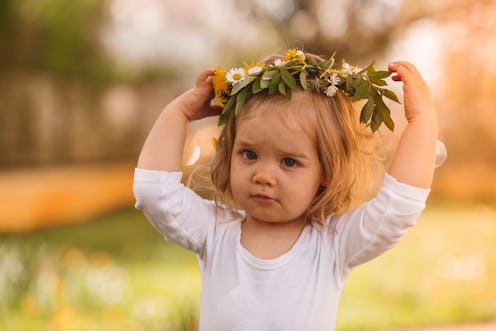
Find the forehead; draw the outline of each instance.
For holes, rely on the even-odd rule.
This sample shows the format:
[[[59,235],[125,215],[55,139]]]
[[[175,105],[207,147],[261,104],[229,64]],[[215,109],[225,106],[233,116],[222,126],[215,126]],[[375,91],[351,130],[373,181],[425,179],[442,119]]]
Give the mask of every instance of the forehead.
[[[290,101],[279,95],[269,96],[256,96],[249,100],[242,111],[238,116],[236,120],[237,131],[242,123],[250,122],[256,119],[270,123],[275,129],[276,125],[279,130],[295,131],[299,131],[303,130],[310,138],[315,139],[316,120],[315,111],[314,112],[311,92],[307,92],[296,90],[293,95]]]
[[[235,143],[245,145],[257,145],[265,147],[271,146],[281,151],[295,151],[311,153],[316,150],[316,142],[314,130],[311,130],[310,120],[306,114],[308,111],[301,104],[283,99],[275,102],[267,101],[252,103],[239,114],[236,123],[236,132]]]

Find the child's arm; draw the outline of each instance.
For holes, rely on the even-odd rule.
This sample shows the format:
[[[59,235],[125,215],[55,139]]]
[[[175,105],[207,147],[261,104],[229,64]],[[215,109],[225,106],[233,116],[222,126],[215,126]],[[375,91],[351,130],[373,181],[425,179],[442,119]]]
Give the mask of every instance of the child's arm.
[[[210,105],[213,88],[211,82],[212,76],[214,72],[211,70],[206,70],[197,76],[195,88],[189,90],[178,97],[166,106],[156,121],[147,138],[141,151],[138,161],[137,167],[143,169],[171,171],[181,171],[183,149],[186,135],[186,128],[189,121],[200,119],[209,116],[218,115],[220,111],[220,107]]]
[[[415,66],[407,62],[394,62],[389,65],[389,69],[397,74],[393,78],[393,80],[403,82],[405,114],[408,122],[406,129],[403,133],[389,169],[388,173],[399,181],[410,185],[422,188],[429,188],[432,180],[435,160],[437,133],[437,118],[434,103],[428,88]]]
[[[433,174],[434,169],[437,134],[437,122],[435,109],[432,98],[424,81],[414,66],[406,62],[397,62],[390,64],[389,69],[397,74],[392,80],[403,82],[405,114],[408,124],[402,135],[388,173],[392,176],[386,176],[380,190],[375,198],[352,211],[335,218],[336,237],[333,241],[336,253],[343,268],[343,274],[348,274],[351,269],[378,256],[398,242],[406,233],[408,228],[414,225],[418,216],[424,208]]]
[[[187,122],[219,113],[220,107],[210,106],[212,94],[211,77],[214,71],[206,70],[197,77],[195,88],[184,93],[167,105],[158,118],[148,136],[141,152],[135,172],[133,189],[136,199],[136,208],[142,211],[153,225],[165,238],[201,255],[205,251],[208,235],[218,215],[215,205],[203,199],[180,183],[183,147],[186,134]]]

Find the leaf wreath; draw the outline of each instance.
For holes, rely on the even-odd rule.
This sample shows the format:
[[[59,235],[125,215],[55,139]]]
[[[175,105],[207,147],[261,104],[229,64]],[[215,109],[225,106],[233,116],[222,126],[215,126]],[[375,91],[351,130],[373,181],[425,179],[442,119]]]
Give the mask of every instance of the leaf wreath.
[[[290,100],[293,90],[300,88],[332,97],[340,90],[350,97],[352,101],[367,100],[360,111],[360,122],[369,127],[374,132],[378,130],[383,123],[389,130],[394,131],[394,123],[391,117],[391,111],[382,99],[385,97],[399,103],[399,99],[394,92],[384,87],[387,86],[385,79],[393,73],[389,71],[375,71],[373,62],[364,69],[352,66],[342,60],[341,66],[337,65],[333,54],[328,59],[319,61],[312,57],[306,57],[301,50],[291,49],[286,52],[285,60],[278,59],[268,65],[264,63],[257,63],[240,68],[234,68],[227,71],[221,68],[217,68],[214,75],[213,82],[216,99],[224,107],[219,119],[218,125],[225,124],[233,109],[236,116],[240,113],[247,99],[265,90],[270,96],[277,92]]]

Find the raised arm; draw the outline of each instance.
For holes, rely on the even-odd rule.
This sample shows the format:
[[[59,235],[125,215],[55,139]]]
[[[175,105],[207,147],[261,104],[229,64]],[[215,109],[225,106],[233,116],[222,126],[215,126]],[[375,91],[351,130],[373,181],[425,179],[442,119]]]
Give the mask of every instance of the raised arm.
[[[220,107],[209,105],[212,98],[212,87],[211,80],[214,72],[211,70],[206,70],[197,76],[195,87],[182,94],[166,106],[159,116],[151,130],[146,140],[142,149],[138,160],[137,167],[143,169],[171,171],[181,171],[183,150],[186,136],[186,128],[189,121],[200,119],[209,116],[219,115]]]
[[[388,172],[392,176],[400,182],[421,188],[429,188],[431,184],[434,170],[436,147],[436,143],[438,131],[437,126],[437,116],[433,100],[428,88],[418,71],[413,64],[406,62],[394,62],[389,65],[389,69],[397,74],[392,79],[403,83],[405,115],[408,122],[407,126],[402,135]]]

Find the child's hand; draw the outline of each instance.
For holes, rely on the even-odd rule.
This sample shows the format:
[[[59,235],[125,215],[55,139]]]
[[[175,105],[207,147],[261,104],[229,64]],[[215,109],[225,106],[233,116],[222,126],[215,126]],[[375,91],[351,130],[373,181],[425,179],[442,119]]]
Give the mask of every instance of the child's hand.
[[[394,62],[389,65],[389,69],[397,74],[391,79],[403,82],[405,115],[408,121],[408,124],[402,134],[399,143],[388,170],[389,174],[395,178],[400,182],[414,186],[424,188],[429,188],[431,184],[434,170],[437,133],[437,117],[433,100],[428,88],[415,66],[407,62]]]
[[[213,91],[212,78],[214,71],[212,70],[205,70],[197,76],[195,87],[184,93],[175,100],[176,105],[178,106],[189,121],[197,120],[206,117],[219,115],[222,111],[222,107],[215,105],[211,105]]]
[[[414,65],[408,62],[399,61],[389,64],[389,70],[397,74],[391,78],[395,81],[402,81],[403,84],[405,115],[410,124],[420,118],[425,118],[426,121],[436,120],[435,108],[433,100],[427,85]]]

